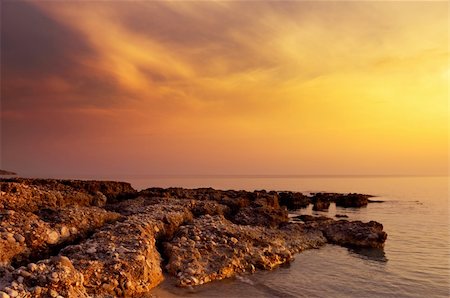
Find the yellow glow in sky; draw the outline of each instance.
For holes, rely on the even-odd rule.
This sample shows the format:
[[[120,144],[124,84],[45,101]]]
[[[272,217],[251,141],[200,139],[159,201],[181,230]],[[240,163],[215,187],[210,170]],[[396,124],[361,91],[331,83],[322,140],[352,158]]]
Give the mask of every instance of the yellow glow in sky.
[[[76,139],[55,141],[54,148],[67,151],[69,156],[86,160],[99,170],[133,173],[230,174],[448,174],[448,83],[449,63],[448,2],[237,2],[233,1],[199,2],[87,2],[79,3],[63,2],[32,2],[39,10],[54,21],[80,35],[93,50],[95,54],[72,55],[80,67],[72,72],[110,82],[115,87],[106,104],[78,105],[71,110],[93,121],[90,128],[78,134]],[[63,102],[66,97],[76,101],[73,94],[79,91],[75,82],[50,74],[38,78],[39,85],[55,89]],[[96,169],[67,165],[74,171],[95,173]],[[94,103],[99,94],[86,92],[85,96]],[[34,86],[35,81],[20,84]]]

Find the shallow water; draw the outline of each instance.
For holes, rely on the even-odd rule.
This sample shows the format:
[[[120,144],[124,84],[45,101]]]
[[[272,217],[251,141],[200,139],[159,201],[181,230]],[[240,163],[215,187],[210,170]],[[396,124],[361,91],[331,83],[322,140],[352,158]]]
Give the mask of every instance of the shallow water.
[[[306,251],[296,256],[296,260],[290,264],[270,272],[259,272],[224,281],[215,282],[192,289],[180,289],[173,286],[173,281],[169,278],[159,287],[151,292],[158,297],[243,297],[247,296],[260,297],[427,297],[450,297],[449,252],[449,230],[448,177],[415,177],[313,178],[298,177],[258,178],[155,178],[135,177],[122,179],[131,182],[136,189],[152,186],[212,187],[220,189],[239,189],[252,190],[256,189],[301,191],[356,192],[376,195],[385,203],[371,203],[367,208],[355,209],[336,207],[333,203],[328,212],[313,212],[311,207],[296,213],[319,214],[333,217],[336,213],[348,215],[350,220],[376,220],[383,224],[388,237],[384,250],[369,249],[356,251],[333,245],[327,245],[319,249]]]

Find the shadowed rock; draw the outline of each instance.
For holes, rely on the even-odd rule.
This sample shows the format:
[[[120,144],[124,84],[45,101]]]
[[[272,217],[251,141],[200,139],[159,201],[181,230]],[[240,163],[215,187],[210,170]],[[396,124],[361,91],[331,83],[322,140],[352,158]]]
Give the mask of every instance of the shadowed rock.
[[[308,206],[311,202],[311,198],[301,193],[297,192],[280,192],[279,195],[279,201],[280,205],[285,206],[286,206],[288,210],[295,210],[308,207]]]

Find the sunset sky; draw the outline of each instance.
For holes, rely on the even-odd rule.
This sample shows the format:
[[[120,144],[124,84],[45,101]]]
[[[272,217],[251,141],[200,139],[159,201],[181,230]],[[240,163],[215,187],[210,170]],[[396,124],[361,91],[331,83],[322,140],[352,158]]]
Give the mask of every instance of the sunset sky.
[[[447,175],[448,163],[449,5],[448,1],[380,2],[222,1],[87,1],[81,2],[39,1],[29,2],[1,1],[1,168],[27,175],[48,176],[52,175],[169,174],[235,174],[370,175],[374,174]]]

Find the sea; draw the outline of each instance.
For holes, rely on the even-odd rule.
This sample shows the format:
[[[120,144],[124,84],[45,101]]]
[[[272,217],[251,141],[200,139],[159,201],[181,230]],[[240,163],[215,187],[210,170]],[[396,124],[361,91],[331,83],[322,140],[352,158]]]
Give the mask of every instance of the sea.
[[[221,281],[217,281],[191,288],[177,288],[173,279],[168,275],[164,282],[152,291],[149,296],[164,298],[169,297],[397,297],[450,297],[449,177],[366,177],[343,177],[265,176],[175,177],[137,176],[114,179],[130,182],[137,190],[149,187],[183,187],[187,188],[212,187],[217,189],[270,190],[284,190],[306,192],[334,192],[345,193],[354,192],[374,195],[381,203],[370,203],[366,208],[341,208],[332,204],[327,212],[315,212],[311,207],[297,211],[292,214],[309,214],[333,217],[337,214],[347,215],[349,220],[376,221],[382,223],[388,235],[384,249],[350,249],[339,246],[328,244],[318,249],[310,250],[297,254],[294,261],[271,271],[260,271]]]

